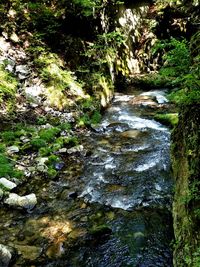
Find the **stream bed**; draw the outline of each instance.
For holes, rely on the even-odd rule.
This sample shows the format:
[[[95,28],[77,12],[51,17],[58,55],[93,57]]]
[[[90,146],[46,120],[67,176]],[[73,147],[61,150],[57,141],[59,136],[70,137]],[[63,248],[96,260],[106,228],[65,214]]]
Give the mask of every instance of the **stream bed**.
[[[66,266],[73,267],[77,266],[86,267],[169,267],[173,266],[172,261],[172,253],[170,245],[173,238],[171,211],[173,182],[170,171],[170,157],[169,153],[170,137],[170,132],[168,128],[157,122],[153,118],[154,112],[167,104],[163,91],[151,91],[144,93],[137,91],[128,95],[116,93],[112,106],[107,109],[99,126],[94,128],[93,132],[82,137],[84,147],[89,151],[83,158],[74,155],[67,159],[65,169],[58,179],[54,181],[47,181],[36,178],[23,188],[24,192],[28,189],[34,191],[39,199],[37,207],[31,212],[27,214],[22,211],[16,210],[11,213],[4,207],[0,212],[1,223],[0,230],[0,242],[16,249],[16,259],[12,266],[38,266],[59,267]]]

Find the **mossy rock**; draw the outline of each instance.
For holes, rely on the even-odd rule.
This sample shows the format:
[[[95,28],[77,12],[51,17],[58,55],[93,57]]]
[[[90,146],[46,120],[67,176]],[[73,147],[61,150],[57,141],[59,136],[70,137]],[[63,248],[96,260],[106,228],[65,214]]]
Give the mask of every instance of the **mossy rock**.
[[[154,117],[154,119],[158,121],[163,124],[172,128],[178,124],[178,113],[168,113],[166,114],[156,114]]]
[[[113,232],[112,231],[108,226],[109,225],[103,224],[101,225],[93,226],[89,231],[89,233],[95,237],[99,237],[105,235],[109,235]]]

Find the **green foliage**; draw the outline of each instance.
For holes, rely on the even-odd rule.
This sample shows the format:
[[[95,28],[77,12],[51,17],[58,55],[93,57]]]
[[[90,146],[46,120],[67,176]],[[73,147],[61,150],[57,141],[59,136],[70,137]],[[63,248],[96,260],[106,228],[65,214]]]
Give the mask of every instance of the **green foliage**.
[[[30,143],[32,145],[33,149],[37,151],[39,149],[43,147],[47,147],[47,143],[44,139],[38,138],[33,138]]]
[[[47,146],[48,147],[40,147],[39,150],[39,155],[41,156],[45,156],[49,155],[52,151],[52,149],[51,148]]]
[[[179,77],[188,73],[191,64],[191,60],[188,42],[184,39],[183,40],[179,40],[171,37],[170,41],[158,41],[155,45],[153,49],[153,54],[160,50],[161,50],[163,54],[164,51],[163,61],[164,61],[163,67],[160,70],[160,74],[164,76],[175,77]]]
[[[60,161],[60,158],[59,157],[55,155],[50,155],[52,156],[49,156],[48,160],[46,164],[48,165],[46,166],[50,166]]]
[[[83,115],[78,118],[78,126],[82,127],[83,126],[88,126],[92,124],[96,124],[100,122],[101,118],[100,109],[100,105],[98,100],[94,98],[90,97],[91,98],[80,100],[78,103],[80,107],[80,111]]]
[[[0,144],[0,153],[5,152],[6,147],[5,144]]]
[[[73,104],[68,95],[73,95],[77,98],[84,98],[85,94],[82,88],[82,85],[76,81],[76,77],[69,70],[64,68],[64,64],[63,60],[61,60],[57,54],[46,51],[44,52],[38,53],[38,57],[34,57],[34,62],[40,77],[46,85],[47,89],[45,93],[47,98],[48,103],[52,106],[57,108],[61,110]]]
[[[47,123],[47,121],[46,117],[42,116],[41,116],[39,117],[38,117],[36,122],[38,125],[42,125]]]
[[[78,123],[78,126],[82,127],[83,126],[89,126],[91,123],[90,118],[88,114],[86,114],[82,116],[78,119],[77,125]]]
[[[67,144],[69,148],[70,147],[77,146],[79,143],[79,141],[77,137],[75,136],[71,136],[64,138],[64,143],[66,146]]]
[[[56,177],[58,173],[55,169],[51,168],[48,168],[47,173],[48,177],[51,178],[55,178]]]
[[[49,128],[40,130],[39,135],[39,136],[41,140],[45,140],[48,143],[54,140],[57,134],[60,133],[61,130],[60,129],[56,127],[51,127],[53,128]]]
[[[0,135],[2,140],[4,141],[2,142],[5,142],[9,144],[10,143],[14,141],[16,137],[13,131],[3,131],[5,132],[1,133],[1,135]]]
[[[7,177],[11,175],[12,175],[13,169],[12,165],[9,161],[7,157],[3,154],[0,154],[0,177]]]
[[[86,56],[93,59],[93,64],[95,65],[108,64],[109,67],[112,62],[114,62],[117,57],[117,52],[119,47],[124,43],[125,39],[124,35],[119,31],[112,31],[114,32],[105,33],[101,35],[98,35],[97,38],[96,42],[90,45],[85,54],[85,56]]]
[[[1,80],[0,87],[0,104],[1,104],[5,103],[7,107],[8,107],[14,104],[16,91],[18,83],[15,77],[5,70],[5,68],[1,63],[0,65],[0,82]]]
[[[194,50],[194,48],[198,43],[195,38],[195,45],[192,46],[192,43],[189,48],[189,43],[185,40],[178,40],[172,37],[170,41],[160,41],[155,45],[153,53],[160,51],[164,54],[163,59],[164,63],[162,68],[160,69],[159,73],[161,77],[169,77],[171,80],[171,85],[182,89],[180,90],[176,90],[171,93],[169,97],[170,100],[178,104],[185,105],[193,103],[200,104],[200,68],[199,66],[200,58],[198,54],[196,55],[193,50],[190,51],[191,46]],[[195,55],[194,59],[191,55]]]
[[[156,120],[168,126],[173,127],[177,125],[178,123],[178,114],[176,113],[168,113],[166,114],[157,114],[154,116],[155,120]]]
[[[59,126],[60,129],[64,131],[68,131],[71,130],[72,127],[70,123],[66,122],[67,123],[61,123]]]
[[[101,120],[102,117],[99,111],[94,111],[94,112],[91,118],[91,124],[98,124]]]
[[[58,173],[55,169],[54,167],[56,163],[57,163],[61,160],[60,159],[59,157],[55,155],[52,155],[48,157],[48,161],[46,163],[47,167],[48,165],[47,176],[50,178],[54,178],[56,177]]]
[[[50,7],[49,8],[47,4],[39,2],[29,2],[28,5],[29,14],[31,22],[30,26],[32,26],[38,33],[40,38],[45,39],[51,38],[51,36],[56,34],[59,30],[60,26],[59,20],[57,19],[55,11]]]
[[[0,153],[0,177],[9,177],[22,178],[23,176],[23,172],[18,170],[16,170],[13,168],[13,164],[10,161],[4,154]]]
[[[94,8],[99,6],[101,2],[100,0],[74,0],[72,1],[75,5],[77,9],[78,7],[78,10],[76,9],[78,11],[83,15],[87,17],[87,16],[91,16],[93,14],[93,10]]]

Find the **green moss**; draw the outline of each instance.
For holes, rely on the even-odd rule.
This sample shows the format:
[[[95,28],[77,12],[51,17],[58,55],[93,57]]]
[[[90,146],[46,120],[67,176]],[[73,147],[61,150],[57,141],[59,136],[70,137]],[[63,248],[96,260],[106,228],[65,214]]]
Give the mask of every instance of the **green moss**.
[[[88,126],[91,124],[90,118],[89,115],[86,114],[84,115],[79,118],[78,119],[77,124],[79,127]]]
[[[47,174],[49,178],[55,178],[56,177],[58,173],[55,169],[51,168],[48,168]]]
[[[59,125],[59,128],[62,130],[68,131],[71,130],[72,127],[71,124],[66,122],[67,123],[63,123]]]
[[[43,129],[39,132],[39,134],[40,138],[44,140],[49,143],[50,142],[54,140],[56,135],[61,131],[60,129],[56,127],[51,127],[53,128]]]
[[[99,236],[110,233],[112,232],[110,228],[109,229],[108,225],[104,224],[100,225],[94,226],[90,229],[89,230],[90,234],[97,236]]]
[[[79,141],[77,137],[75,136],[71,136],[64,139],[64,144],[66,144],[70,147],[71,147],[75,146],[79,144]]]
[[[49,155],[52,151],[52,148],[48,147],[41,147],[39,150],[39,155],[41,156],[45,156]]]
[[[36,123],[39,125],[43,125],[47,123],[47,118],[44,116],[40,116],[39,118],[38,116]]]
[[[13,168],[13,164],[10,161],[5,155],[1,153],[0,156],[0,177],[9,177],[22,178],[24,174],[23,173],[22,171],[16,170]]]
[[[13,170],[12,164],[10,163],[8,159],[4,154],[0,154],[0,177],[7,177],[12,174]]]
[[[178,113],[169,113],[165,114],[156,114],[154,117],[154,119],[164,124],[165,125],[172,127],[176,126],[178,122]]]
[[[5,152],[6,148],[5,144],[0,144],[0,153]]]
[[[51,157],[50,155],[46,164],[49,166],[55,164],[55,163],[60,161],[60,158],[59,157],[55,155],[51,155]]]
[[[101,120],[102,117],[99,111],[94,111],[94,112],[91,118],[91,124],[98,124]]]
[[[40,138],[35,138],[33,139],[32,139],[30,143],[35,151],[36,150],[37,150],[43,147],[47,147],[47,143],[44,139]]]
[[[5,70],[5,66],[0,64],[0,78],[1,82],[0,87],[0,104],[4,103],[3,102],[7,105],[9,105],[10,101],[13,103],[14,100],[18,82],[14,76],[7,71]]]
[[[5,132],[1,133],[1,137],[2,139],[5,143],[9,143],[15,140],[16,137],[13,131],[3,131]]]
[[[60,110],[61,110],[72,105],[74,101],[72,101],[68,98],[68,94],[73,95],[76,99],[85,97],[85,94],[80,83],[76,81],[76,77],[69,70],[64,68],[64,63],[62,59],[58,55],[54,53],[50,53],[49,51],[41,51],[37,57],[34,57],[34,62],[38,72],[41,78],[46,85],[47,89],[45,92],[48,102],[51,106],[55,107]]]

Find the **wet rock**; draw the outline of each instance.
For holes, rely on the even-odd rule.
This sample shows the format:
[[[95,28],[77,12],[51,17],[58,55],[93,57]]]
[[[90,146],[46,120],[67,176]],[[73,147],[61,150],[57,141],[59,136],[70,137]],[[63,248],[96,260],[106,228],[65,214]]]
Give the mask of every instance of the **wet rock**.
[[[32,97],[37,97],[41,95],[43,91],[43,87],[42,86],[34,85],[33,86],[27,87],[25,88],[25,92],[27,96]]]
[[[140,131],[136,130],[128,130],[130,131],[126,131],[120,134],[122,137],[130,138],[134,138],[138,137],[138,136],[140,133]]]
[[[129,125],[127,123],[113,122],[114,123],[110,123],[106,128],[107,130],[111,130],[117,132],[121,132],[125,131],[129,129]]]
[[[17,186],[16,184],[12,182],[5,178],[0,178],[0,185],[7,189],[7,190],[11,190]]]
[[[8,59],[7,60],[7,65],[5,69],[10,72],[13,73],[14,72],[15,64],[16,64],[14,60]]]
[[[46,167],[48,166],[42,165],[38,165],[37,167],[37,171],[42,172],[46,172],[48,168]]]
[[[9,154],[18,153],[19,151],[19,147],[15,146],[11,146],[7,148],[7,153]]]
[[[27,65],[20,65],[16,66],[16,73],[20,73],[26,75],[30,74],[29,73],[29,69],[28,69]]]
[[[74,192],[70,192],[68,195],[69,198],[76,199],[78,196],[78,194],[75,190]]]
[[[167,103],[169,102],[167,98],[165,96],[166,91],[165,91],[153,90],[155,91],[151,91],[140,94],[143,96],[148,96],[152,98],[152,99],[154,98],[158,104],[162,104]]]
[[[46,165],[44,164],[48,161],[48,157],[40,157],[42,158],[37,158],[36,160],[38,163],[38,165]]]
[[[92,236],[96,238],[98,237],[98,238],[105,235],[109,235],[113,232],[112,231],[108,226],[103,224],[103,225],[96,226],[91,229],[89,230],[91,231],[89,231]]]
[[[104,131],[104,128],[100,125],[98,125],[94,124],[96,125],[91,125],[91,129],[95,132],[100,133]]]
[[[36,260],[40,255],[42,250],[40,247],[33,246],[23,245],[17,245],[15,246],[19,254],[21,254],[24,259],[32,260]]]
[[[1,244],[0,245],[0,266],[3,267],[8,267],[12,257],[12,255],[10,251],[7,246],[5,246]]]
[[[24,136],[20,137],[20,139],[23,143],[27,143],[30,142],[30,139]]]
[[[10,193],[8,198],[4,201],[4,203],[10,205],[8,206],[19,207],[24,208],[30,210],[34,208],[37,203],[37,199],[35,194],[33,194],[33,193],[22,197],[14,193]]]
[[[64,162],[59,162],[55,163],[55,169],[57,170],[61,170],[64,166],[65,165]]]
[[[67,152],[67,148],[61,148],[61,150],[60,148],[58,152],[61,153],[66,153]]]
[[[78,152],[82,152],[84,148],[83,149],[83,145],[80,145],[73,147],[67,150],[67,153],[70,154]]]
[[[46,255],[50,258],[56,258],[61,256],[64,252],[63,243],[61,242],[57,243],[54,243],[50,246],[49,247],[46,252]]]
[[[13,32],[10,37],[10,40],[15,43],[18,43],[20,39],[19,38],[17,34]]]

